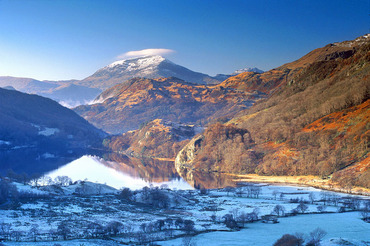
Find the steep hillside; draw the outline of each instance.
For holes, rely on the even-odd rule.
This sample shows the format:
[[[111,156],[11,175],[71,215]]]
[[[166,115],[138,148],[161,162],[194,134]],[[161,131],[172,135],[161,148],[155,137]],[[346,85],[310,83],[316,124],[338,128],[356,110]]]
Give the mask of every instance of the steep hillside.
[[[56,82],[49,81],[47,82],[41,81],[29,78],[21,78],[6,76],[0,76],[0,87],[12,86],[14,88],[19,91],[25,92],[26,93],[30,93],[37,94],[38,92],[51,90],[56,88],[60,85]]]
[[[257,92],[245,92],[231,88],[225,88],[221,86],[210,86],[191,84],[175,78],[148,79],[136,78],[127,81],[111,88],[102,93],[98,98],[99,103],[76,107],[75,111],[96,126],[108,132],[115,134],[126,132],[130,130],[138,129],[140,124],[155,119],[162,119],[174,122],[184,122],[191,124],[201,125],[223,116],[231,116],[243,109],[250,107],[257,99],[261,98],[262,94]]]
[[[140,129],[134,131],[130,131],[121,135],[111,136],[104,141],[104,145],[113,151],[131,156],[142,157],[166,158],[173,159],[181,148],[187,143],[187,139],[190,139],[203,130],[203,128],[191,125],[181,124],[165,121],[157,118],[156,120],[143,124]]]
[[[98,88],[104,90],[130,79],[138,77],[156,79],[154,78],[169,77],[176,77],[189,82],[200,84],[219,83],[221,81],[208,75],[192,71],[182,66],[178,65],[163,57],[159,56],[145,56],[147,57],[142,57],[118,61],[100,69],[92,75],[81,81],[78,84],[89,87]]]
[[[8,144],[2,145],[2,149],[11,149],[18,146],[29,147],[37,147],[40,149],[50,149],[83,148],[90,146],[99,146],[105,134],[91,125],[85,120],[72,111],[49,99],[34,95],[31,95],[12,90],[0,89],[0,140]]]
[[[302,175],[313,174],[325,177],[333,174],[333,181],[341,181],[343,186],[359,185],[370,187],[369,174],[369,153],[370,123],[369,119],[370,79],[370,35],[366,35],[355,40],[331,44],[315,50],[298,60],[262,74],[254,74],[244,73],[227,80],[219,85],[228,86],[244,90],[269,88],[270,97],[266,100],[261,101],[249,109],[240,112],[235,118],[224,124],[225,128],[235,128],[239,131],[248,131],[254,144],[247,144],[238,137],[231,136],[224,130],[217,135],[208,133],[213,129],[217,129],[221,126],[209,126],[206,132],[198,137],[199,141],[195,149],[191,142],[179,154],[176,161],[177,167],[188,171],[194,168],[198,170],[255,173],[266,175]],[[238,159],[247,152],[253,153],[253,161],[240,159],[237,170],[230,169],[230,158]],[[219,152],[214,154],[204,155],[210,148]],[[231,146],[226,143],[234,144],[234,150],[221,146]],[[180,156],[185,151],[186,155]]]

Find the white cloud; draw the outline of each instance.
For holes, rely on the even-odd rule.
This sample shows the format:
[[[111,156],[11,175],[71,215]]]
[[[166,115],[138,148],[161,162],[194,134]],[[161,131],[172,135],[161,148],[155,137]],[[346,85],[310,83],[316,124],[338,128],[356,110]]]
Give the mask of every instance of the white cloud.
[[[176,51],[169,49],[163,49],[159,48],[157,49],[146,49],[135,51],[130,51],[125,53],[118,56],[117,57],[118,59],[122,59],[136,57],[148,56],[157,55],[164,55],[173,53]]]

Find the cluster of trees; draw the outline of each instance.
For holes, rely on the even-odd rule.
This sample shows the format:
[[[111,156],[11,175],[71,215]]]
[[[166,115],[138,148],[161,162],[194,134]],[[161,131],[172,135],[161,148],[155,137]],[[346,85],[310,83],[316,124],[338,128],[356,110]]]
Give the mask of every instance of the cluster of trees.
[[[249,132],[245,129],[240,128],[234,125],[224,125],[220,123],[217,123],[207,128],[203,134],[204,138],[200,141],[194,161],[193,160],[194,166],[197,170],[237,173],[248,173],[253,172],[257,164],[255,152],[251,151],[251,148],[254,144]]]
[[[6,203],[7,202],[11,200],[16,200],[18,197],[18,191],[15,185],[9,182],[9,181],[2,178],[0,178],[0,204]]]
[[[128,188],[125,188],[121,190],[118,196],[122,199],[129,201],[134,201],[140,203],[141,203],[152,206],[152,207],[161,209],[164,208],[168,208],[171,204],[171,200],[168,194],[167,190],[167,186],[162,186],[161,188],[157,187],[144,187],[140,190],[132,191]]]
[[[222,217],[225,226],[233,230],[239,230],[240,228],[244,228],[246,223],[251,223],[258,220],[259,210],[260,209],[256,208],[251,212],[250,213],[240,212],[240,210],[236,208],[236,209],[231,210],[230,213],[226,214]],[[211,217],[212,221],[216,221],[217,218],[213,214]]]
[[[35,187],[36,187],[48,185],[64,186],[68,186],[72,184],[72,179],[67,176],[58,176],[54,178],[54,181],[51,177],[47,176],[42,176],[40,177],[36,177],[31,179],[29,184]]]

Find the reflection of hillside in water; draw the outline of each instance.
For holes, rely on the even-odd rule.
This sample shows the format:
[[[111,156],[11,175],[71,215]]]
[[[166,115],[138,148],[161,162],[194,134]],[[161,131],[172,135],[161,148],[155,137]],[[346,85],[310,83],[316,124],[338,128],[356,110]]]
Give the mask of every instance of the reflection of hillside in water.
[[[173,161],[165,161],[156,159],[146,158],[141,159],[115,153],[110,153],[103,156],[104,161],[103,164],[119,172],[126,173],[133,177],[141,178],[149,182],[159,183],[169,181],[181,177],[194,188],[207,188],[205,189],[222,188],[228,186],[235,186],[235,182],[231,178],[231,177],[223,174],[217,173],[191,172],[191,175],[179,175],[176,170]]]
[[[156,159],[146,158],[141,158],[141,159],[115,153],[111,153],[103,155],[104,162],[101,163],[119,172],[128,174],[133,177],[141,178],[149,182],[153,182],[158,183],[163,182],[170,181],[174,179],[180,178],[175,169],[173,161],[165,161]]]
[[[98,155],[100,154],[96,151],[81,149],[74,149],[68,152],[54,151],[48,150],[42,150],[34,148],[27,147],[17,149],[0,151],[0,174],[6,174],[7,170],[11,169],[18,174],[24,173],[30,176],[40,176],[45,173],[49,172],[69,163],[74,160],[79,158],[84,155],[89,154]]]
[[[235,186],[236,184],[237,183],[233,181],[230,176],[225,175],[225,174],[216,173],[196,172],[194,171],[189,174],[185,175],[181,175],[182,178],[195,188],[200,189],[204,188],[207,189],[223,188],[227,186]]]

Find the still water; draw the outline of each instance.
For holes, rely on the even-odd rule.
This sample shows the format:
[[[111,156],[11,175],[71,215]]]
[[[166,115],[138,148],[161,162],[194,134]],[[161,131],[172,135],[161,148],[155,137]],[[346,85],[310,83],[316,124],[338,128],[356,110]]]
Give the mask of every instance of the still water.
[[[73,181],[82,180],[86,180],[105,184],[117,188],[127,187],[133,189],[139,189],[143,187],[152,185],[157,186],[166,185],[172,189],[211,188],[218,188],[235,185],[235,183],[229,176],[218,173],[209,173],[195,172],[178,174],[175,168],[174,162],[148,158],[134,158],[119,154],[93,151],[89,152],[85,150],[62,153],[45,153],[29,148],[6,151],[0,151],[0,175],[6,175],[10,169],[18,175],[24,175],[30,178],[40,177],[46,175],[54,178],[58,176],[69,176]]]
[[[173,164],[168,164],[167,162],[153,161],[150,164],[149,161],[143,162],[141,160],[137,160],[138,163],[132,163],[132,159],[126,158],[120,159],[120,162],[108,160],[95,156],[85,155],[55,170],[49,172],[45,174],[53,179],[58,176],[66,176],[71,177],[72,181],[85,180],[98,183],[105,184],[118,189],[125,187],[132,189],[140,189],[146,186],[160,186],[165,185],[172,189],[193,189],[193,187],[180,177],[170,168]]]

